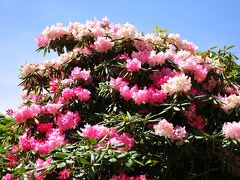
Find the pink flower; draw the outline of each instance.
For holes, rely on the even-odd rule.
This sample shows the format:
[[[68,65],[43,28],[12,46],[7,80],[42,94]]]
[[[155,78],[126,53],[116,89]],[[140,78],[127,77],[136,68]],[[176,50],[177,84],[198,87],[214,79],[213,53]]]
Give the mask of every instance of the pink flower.
[[[18,136],[19,142],[21,149],[26,150],[30,150],[31,147],[30,144],[29,138],[27,137],[27,133],[23,133],[25,134]]]
[[[133,52],[131,56],[132,56],[133,60],[135,58],[139,60],[143,63],[147,63],[149,60],[149,58],[150,52],[146,49],[143,50],[138,52]]]
[[[123,87],[128,85],[128,82],[124,81],[123,78],[118,77],[117,79],[111,78],[110,79],[110,85],[113,89],[118,90]]]
[[[148,102],[153,103],[161,103],[166,99],[166,95],[162,90],[158,90],[154,88],[150,88],[149,87],[148,92],[149,97]]]
[[[68,100],[69,99],[70,99],[75,96],[75,94],[74,90],[67,87],[68,88],[63,89],[62,94],[63,97]]]
[[[153,50],[150,52],[149,60],[148,62],[150,66],[152,66],[161,65],[165,63],[165,59],[166,59],[164,52],[155,53],[157,52]]]
[[[112,176],[110,180],[146,180],[146,175],[142,175],[135,177],[131,177],[127,176],[124,172],[121,172],[119,176],[115,175]]]
[[[52,128],[52,123],[45,123],[43,124],[37,124],[37,130],[40,132],[45,132],[45,133],[50,131]]]
[[[99,52],[106,52],[111,49],[114,45],[115,44],[111,41],[112,40],[106,37],[98,37],[96,41],[94,43],[95,49]]]
[[[54,81],[53,79],[50,83],[50,89],[49,87],[50,91],[50,92],[55,93],[59,87],[60,85],[59,81],[56,79]]]
[[[124,133],[118,137],[119,142],[120,141],[125,145],[126,149],[130,150],[134,146],[135,142],[133,138],[129,137],[129,135],[125,133]]]
[[[8,173],[6,175],[2,177],[2,180],[13,180],[13,175]]]
[[[146,87],[142,90],[138,90],[138,91],[133,93],[132,97],[135,103],[139,105],[147,103],[149,99],[149,92]]]
[[[61,180],[66,180],[70,178],[71,170],[68,168],[65,169],[59,172],[59,176],[58,179]]]
[[[87,123],[84,127],[84,128],[81,129],[82,133],[82,136],[85,138],[92,138],[101,139],[107,135],[109,134],[110,130],[109,128],[99,125],[96,125],[92,126],[88,124]]]
[[[191,79],[187,76],[185,74],[181,74],[181,75],[176,76],[168,79],[167,82],[167,83],[162,84],[161,87],[164,93],[169,94],[170,96],[177,92],[188,92],[191,88],[192,84],[191,83]]]
[[[153,126],[156,135],[163,136],[172,140],[172,141],[176,141],[176,143],[180,145],[182,144],[184,139],[185,139],[187,134],[185,130],[185,127],[176,126],[175,129],[172,123],[170,123],[164,119],[157,124]]]
[[[120,95],[126,100],[130,100],[132,98],[132,94],[129,87],[128,86],[124,86],[122,87],[121,87],[119,91],[120,91]]]
[[[86,81],[90,79],[90,71],[82,70],[80,69],[82,68],[76,67],[72,70],[71,75],[72,79],[74,80],[78,79],[82,79]]]
[[[12,154],[7,154],[3,156],[7,159],[8,159],[9,162],[8,163],[9,167],[13,167],[17,162],[17,157]]]
[[[139,59],[134,58],[132,59],[127,59],[126,62],[126,66],[124,67],[126,67],[128,71],[133,71],[131,72],[138,71],[140,68],[141,70],[141,61],[137,60]]]
[[[222,126],[222,131],[225,137],[228,138],[238,140],[240,139],[240,122],[236,122],[235,121],[231,122],[228,122],[224,123],[223,128]]]
[[[49,113],[55,115],[60,109],[61,107],[62,109],[63,104],[61,104],[49,103],[44,106],[44,107],[48,112]]]
[[[75,113],[70,111],[66,111],[68,112],[64,114],[60,114],[58,117],[56,122],[59,127],[60,130],[63,131],[71,129],[75,129],[80,121],[80,116],[77,111],[76,113],[75,111]]]
[[[79,87],[74,88],[74,92],[78,98],[78,99],[82,101],[86,101],[90,99],[90,96],[91,92],[86,89],[84,89],[79,86]]]
[[[61,129],[53,129],[46,134],[46,139],[45,144],[46,142],[47,146],[48,144],[51,150],[55,148],[65,144],[66,143],[64,134],[61,134],[63,133],[59,130]]]
[[[37,46],[40,47],[46,46],[49,42],[49,41],[44,35],[40,34],[38,36],[37,34],[36,40]]]

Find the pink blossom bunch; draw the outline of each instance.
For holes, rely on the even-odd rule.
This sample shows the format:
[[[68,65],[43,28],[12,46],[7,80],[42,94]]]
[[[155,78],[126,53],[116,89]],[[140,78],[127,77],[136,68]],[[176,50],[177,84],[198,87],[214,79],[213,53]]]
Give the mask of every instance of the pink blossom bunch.
[[[120,175],[118,176],[116,175],[112,176],[110,180],[146,180],[146,175],[142,175],[135,177],[130,177],[128,176],[124,173],[120,173]]]
[[[227,112],[231,109],[235,108],[236,106],[240,105],[240,95],[232,94],[228,96],[223,97],[221,96],[216,97],[223,103],[221,106],[221,108]]]
[[[224,124],[222,128],[222,132],[226,138],[228,138],[238,140],[240,139],[240,122],[235,122],[236,121],[232,122],[228,122],[224,123]]]
[[[187,93],[191,88],[191,86],[192,86],[190,77],[186,76],[188,75],[182,74],[180,75],[179,75],[172,77],[167,80],[167,83],[162,84],[161,87],[164,93],[168,94],[170,96],[177,92],[183,92]]]
[[[69,30],[60,23],[55,24],[57,25],[53,25],[50,27],[46,27],[41,34],[38,35],[36,39],[37,45],[40,47],[47,45],[51,40],[55,40],[55,39],[63,37],[65,35],[70,35],[70,34]]]
[[[152,87],[148,89],[145,86],[143,89],[139,89],[136,85],[131,88],[127,87],[129,86],[124,86],[119,89],[120,94],[125,100],[129,100],[132,99],[136,104],[141,105],[139,104],[152,103],[150,104],[157,103],[161,103],[165,100],[166,96],[166,94],[161,90],[155,89],[157,88]]]
[[[106,141],[114,147],[118,148],[118,146],[124,145],[124,147],[122,147],[118,150],[123,150],[127,149],[130,150],[134,145],[134,139],[132,138],[127,134],[126,133],[120,134],[113,128],[108,128],[104,126],[98,125],[94,125],[92,126],[88,124],[83,128],[81,129],[83,137],[88,139],[89,138],[95,138],[100,140],[105,137],[107,137],[106,140]],[[103,144],[99,144],[99,148],[100,147],[106,144],[101,143]]]
[[[33,137],[28,136],[27,132],[22,135],[19,136],[19,142],[21,149],[27,151],[31,150],[35,150],[39,152],[41,154],[45,154],[49,153],[53,149],[64,144],[65,144],[65,136],[61,133],[59,129],[48,129],[47,133],[46,134],[46,138],[44,141],[40,139],[36,139]]]
[[[64,114],[59,114],[59,115],[56,120],[56,123],[59,127],[60,131],[63,131],[71,129],[75,129],[78,125],[80,121],[80,116],[78,112],[72,112],[68,111]]]
[[[41,106],[34,104],[33,103],[30,107],[24,106],[21,107],[21,108],[14,112],[12,116],[15,118],[18,123],[22,123],[29,119],[31,119],[35,117],[36,116],[41,113],[42,109],[41,110]]]
[[[141,61],[140,61],[136,58],[132,58],[134,59],[127,59],[126,62],[126,68],[127,70],[132,72],[137,71],[140,69],[141,69]]]
[[[187,134],[185,130],[185,127],[182,127],[178,126],[174,127],[173,124],[168,122],[167,120],[163,119],[157,124],[153,126],[156,135],[163,136],[172,140],[173,141],[179,141],[181,142],[186,138]]]
[[[2,180],[13,180],[14,176],[12,174],[8,173],[6,175],[2,177]]]
[[[74,97],[78,97],[78,99],[82,101],[86,101],[89,100],[91,92],[86,89],[85,89],[80,86],[77,87],[73,88],[72,89],[67,87],[68,88],[63,89],[62,93],[62,97],[67,100],[68,100]]]
[[[106,52],[111,49],[114,45],[115,44],[111,41],[112,40],[106,37],[98,37],[94,43],[95,49],[96,51],[101,52]]]
[[[71,73],[71,76],[73,80],[80,79],[82,79],[86,81],[90,79],[91,75],[90,77],[90,71],[82,70],[80,69],[82,68],[76,67],[75,66]]]

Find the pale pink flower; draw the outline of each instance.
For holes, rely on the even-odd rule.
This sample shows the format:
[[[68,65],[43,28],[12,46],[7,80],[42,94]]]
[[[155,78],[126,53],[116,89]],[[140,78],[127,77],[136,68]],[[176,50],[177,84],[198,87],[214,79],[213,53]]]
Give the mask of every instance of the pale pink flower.
[[[65,35],[70,35],[70,30],[69,32],[68,28],[64,27],[61,23],[57,23],[57,24],[50,26],[52,27],[47,27],[43,30],[42,35],[48,39],[51,40],[55,40],[55,39],[63,37]]]
[[[170,96],[177,92],[185,92],[185,93],[189,91],[191,89],[191,85],[192,86],[190,77],[189,77],[184,74],[183,74],[176,76],[172,77],[167,80],[167,83],[162,84],[161,87],[163,91],[165,94],[169,94]]]
[[[227,112],[232,109],[236,107],[238,105],[240,105],[240,95],[239,95],[234,94],[230,95],[226,97],[219,96],[217,97],[221,102],[222,100],[223,104],[221,106],[222,109]]]
[[[80,69],[82,68],[76,67],[72,70],[71,75],[72,79],[74,80],[78,79],[82,79],[86,81],[90,79],[90,71],[82,70]]]
[[[144,49],[144,50],[137,52],[133,52],[131,56],[133,57],[131,58],[135,58],[139,60],[143,63],[147,63],[149,61],[149,57],[150,53],[148,50]]]
[[[120,91],[120,95],[126,100],[128,100],[132,99],[132,94],[129,87],[128,86],[124,86],[122,87],[121,87],[119,91]]]
[[[222,131],[225,137],[228,138],[238,140],[240,139],[240,122],[236,122],[235,121],[231,122],[228,122],[224,123],[223,128],[222,126]]]
[[[124,37],[127,38],[134,38],[137,32],[136,33],[136,29],[134,25],[128,23],[124,23],[126,24],[121,25],[118,31],[117,32],[117,37],[120,38]]]
[[[53,129],[46,134],[46,139],[45,143],[49,145],[51,150],[55,148],[65,144],[66,143],[64,134],[59,130],[61,129]]]
[[[49,39],[43,35],[42,34],[38,34],[40,35],[37,35],[36,39],[36,43],[38,47],[42,47],[48,45],[49,41]]]
[[[184,139],[185,139],[187,134],[184,127],[177,126],[174,128],[173,124],[168,122],[167,120],[163,119],[157,124],[153,126],[156,135],[163,136],[172,140],[172,141],[176,141],[177,144],[180,145],[182,144]]]
[[[148,64],[151,66],[162,65],[165,63],[165,58],[166,60],[165,54],[162,52],[156,53],[156,51],[152,50],[150,53]]]
[[[37,65],[36,64],[32,64],[28,63],[24,65],[21,69],[21,76],[24,77],[31,75],[35,73],[37,69]]]
[[[187,40],[183,40],[181,43],[181,47],[182,49],[194,52],[196,52],[198,48],[196,45],[191,42],[190,42]]]
[[[96,41],[94,43],[95,49],[99,52],[106,52],[111,49],[114,45],[115,44],[111,41],[112,40],[106,37],[98,37]]]
[[[138,105],[147,103],[149,99],[149,93],[146,87],[143,88],[145,89],[139,90],[138,91],[133,93],[132,97],[135,103],[138,104]]]
[[[126,62],[126,66],[124,67],[126,67],[128,71],[133,71],[131,72],[138,71],[140,68],[141,70],[141,61],[137,60],[139,59],[134,58],[132,59],[127,59]]]

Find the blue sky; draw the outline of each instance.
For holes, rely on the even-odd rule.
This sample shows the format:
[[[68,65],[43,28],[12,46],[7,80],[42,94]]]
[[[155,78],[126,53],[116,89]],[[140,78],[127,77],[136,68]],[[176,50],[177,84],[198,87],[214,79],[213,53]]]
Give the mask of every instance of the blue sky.
[[[172,33],[179,33],[183,39],[187,39],[195,43],[201,51],[206,50],[213,46],[223,47],[225,45],[236,45],[232,51],[240,58],[240,25],[239,21],[240,17],[239,12],[240,4],[240,0],[230,0],[226,1],[216,0],[201,0],[196,1],[190,0],[148,0],[100,0],[73,0],[69,1],[65,0],[43,0],[39,1],[27,0],[0,0],[0,60],[1,64],[0,75],[0,112],[4,112],[8,108],[16,109],[17,105],[21,102],[20,96],[21,88],[17,86],[19,83],[18,76],[20,67],[27,62],[39,62],[45,59],[53,59],[54,55],[44,57],[36,52],[35,37],[47,26],[60,22],[66,25],[70,22],[83,22],[96,18],[101,19],[106,15],[113,23],[123,23],[128,22],[134,24],[137,28],[139,32],[150,32],[157,25],[163,29],[167,29]]]

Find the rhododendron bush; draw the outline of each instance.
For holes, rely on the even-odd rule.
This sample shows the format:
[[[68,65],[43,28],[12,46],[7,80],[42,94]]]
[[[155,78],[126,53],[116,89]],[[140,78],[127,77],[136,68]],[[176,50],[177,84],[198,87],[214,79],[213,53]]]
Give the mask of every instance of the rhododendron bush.
[[[112,24],[105,18],[101,21],[95,20],[84,23],[71,23],[66,27],[61,24],[53,25],[44,29],[42,33],[37,36],[36,41],[40,51],[45,53],[57,52],[59,59],[44,61],[40,64],[28,63],[22,67],[20,77],[23,90],[22,96],[23,102],[18,109],[8,113],[17,121],[11,130],[11,135],[5,139],[7,144],[1,152],[1,176],[5,179],[29,178],[34,179],[95,179],[130,180],[160,179],[223,178],[239,176],[240,164],[239,155],[240,124],[239,120],[240,98],[238,66],[234,61],[236,57],[228,51],[227,47],[223,50],[215,51],[211,49],[205,52],[198,52],[196,45],[186,40],[181,40],[179,34],[168,34],[163,30],[156,29],[153,34],[140,34],[132,24]]]

